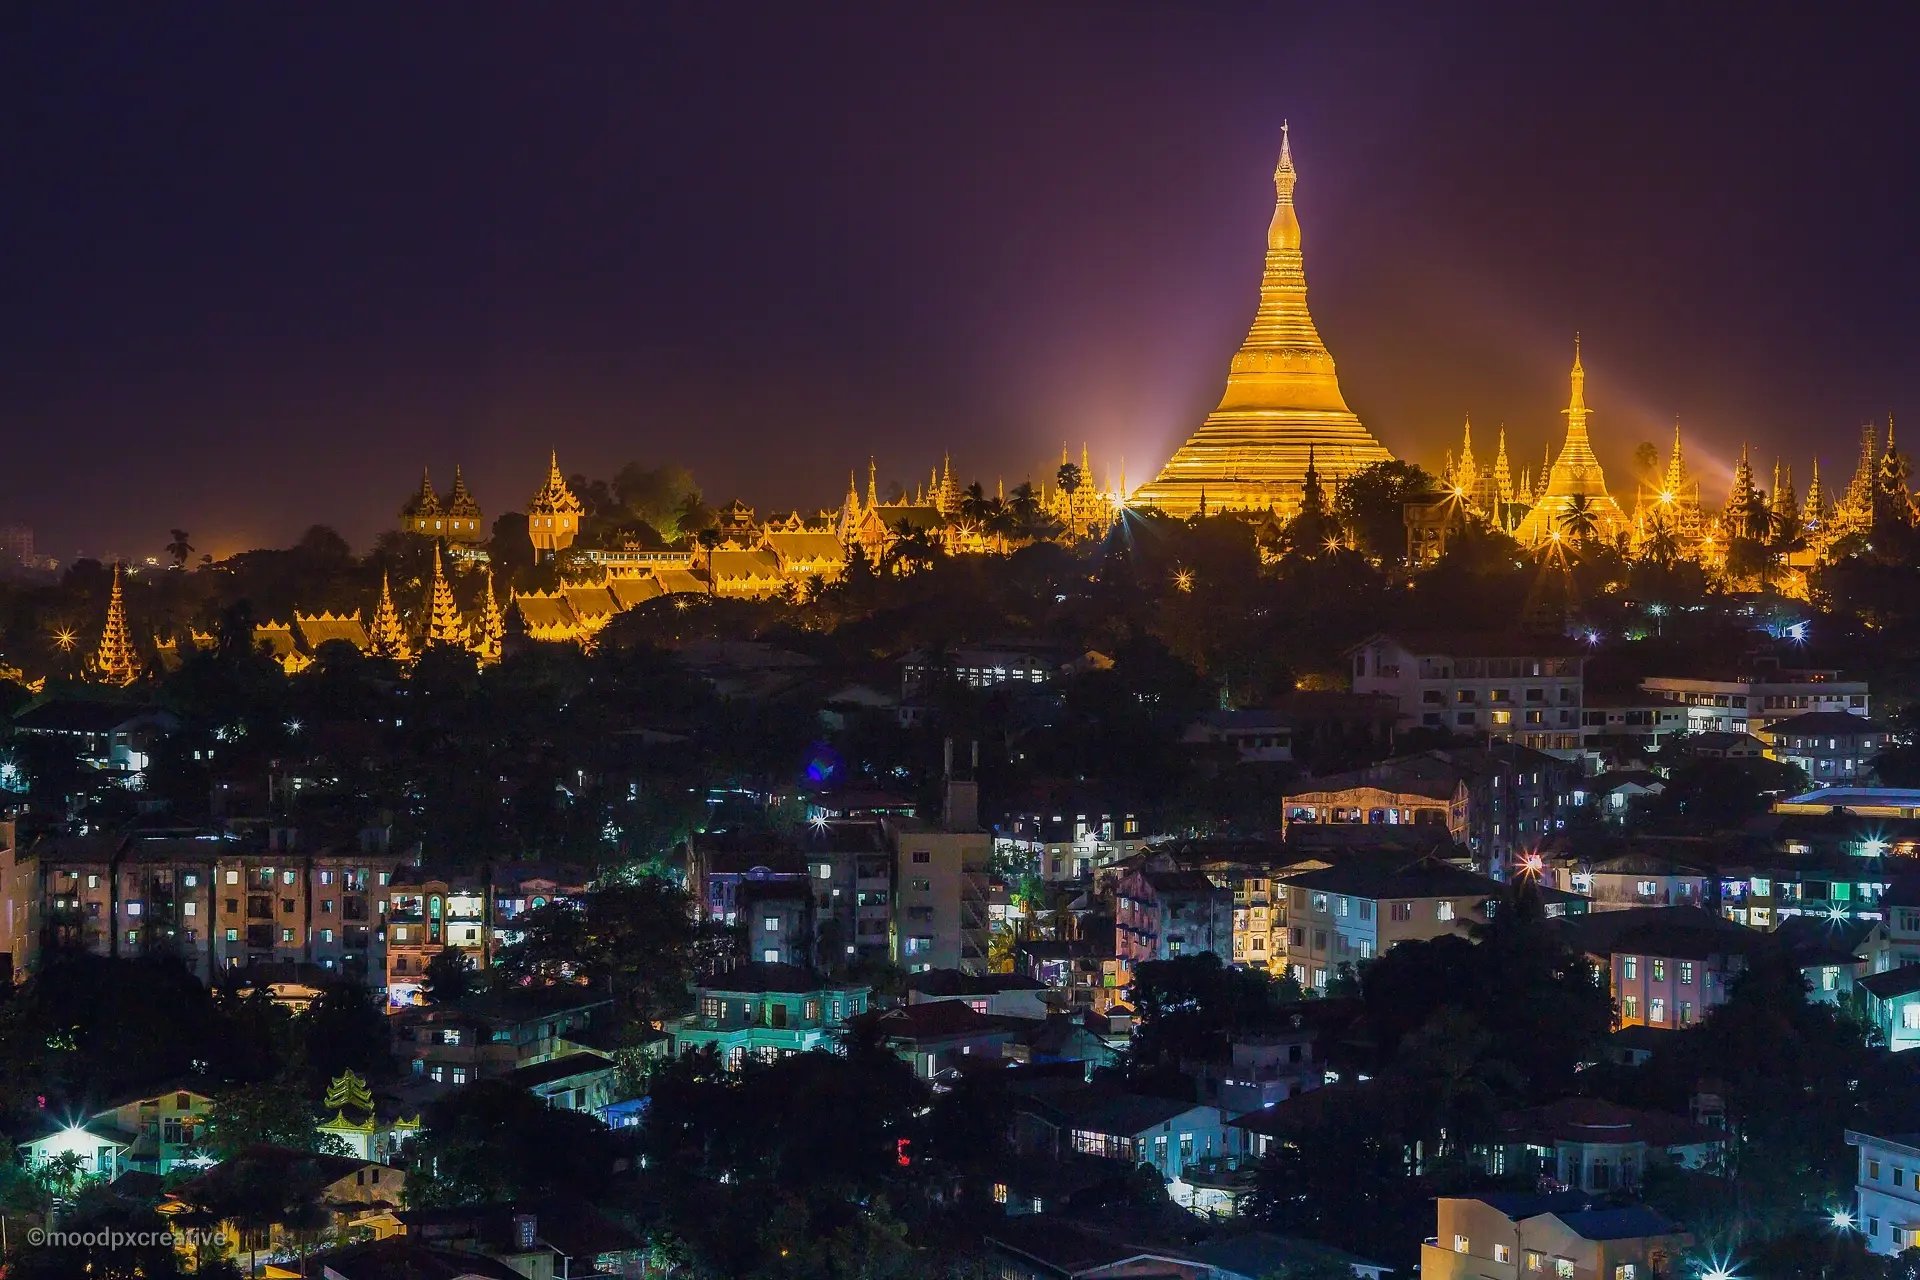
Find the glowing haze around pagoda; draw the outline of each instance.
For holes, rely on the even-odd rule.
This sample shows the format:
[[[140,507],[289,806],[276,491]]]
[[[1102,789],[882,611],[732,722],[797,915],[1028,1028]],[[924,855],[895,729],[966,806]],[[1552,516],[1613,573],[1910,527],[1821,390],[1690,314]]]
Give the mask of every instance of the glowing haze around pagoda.
[[[1220,404],[1166,464],[1156,479],[1131,496],[1131,501],[1183,517],[1205,509],[1273,509],[1286,516],[1298,508],[1311,450],[1320,479],[1333,482],[1392,457],[1349,409],[1339,388],[1334,362],[1308,313],[1299,221],[1294,210],[1295,169],[1286,127],[1275,176],[1277,203],[1270,227],[1258,308],[1247,338],[1233,360]]]

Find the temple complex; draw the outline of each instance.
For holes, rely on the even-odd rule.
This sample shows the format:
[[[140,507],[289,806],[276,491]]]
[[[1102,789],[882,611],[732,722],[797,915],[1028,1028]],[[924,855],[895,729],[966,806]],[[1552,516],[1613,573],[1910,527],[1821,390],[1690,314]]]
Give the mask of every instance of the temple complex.
[[[1300,226],[1294,207],[1296,175],[1285,126],[1275,180],[1277,203],[1270,227],[1258,309],[1246,339],[1232,361],[1224,395],[1215,409],[1151,482],[1132,496],[1132,502],[1183,517],[1207,510],[1271,510],[1289,517],[1299,504],[1309,451],[1313,449],[1322,480],[1334,482],[1391,457],[1346,405],[1332,360],[1307,309]]]
[[[1577,509],[1590,518],[1591,526],[1584,535],[1610,543],[1630,532],[1630,522],[1607,490],[1603,470],[1592,449],[1588,434],[1588,412],[1584,395],[1585,376],[1577,336],[1575,358],[1572,368],[1569,406],[1564,412],[1568,421],[1566,437],[1559,457],[1551,464],[1532,505],[1514,533],[1522,544],[1533,545],[1563,536],[1572,536],[1574,531],[1564,528],[1570,511]]]

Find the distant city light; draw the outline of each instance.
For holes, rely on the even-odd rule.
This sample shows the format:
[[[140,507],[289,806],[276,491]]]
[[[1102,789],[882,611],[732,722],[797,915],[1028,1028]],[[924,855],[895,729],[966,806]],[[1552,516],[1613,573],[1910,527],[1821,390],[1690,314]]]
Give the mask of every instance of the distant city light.
[[[1836,1229],[1844,1231],[1852,1229],[1855,1221],[1853,1212],[1843,1209],[1833,1211],[1831,1215],[1831,1223]]]
[[[1179,591],[1186,592],[1191,592],[1193,586],[1194,578],[1192,571],[1184,568],[1177,571],[1174,575],[1174,584]]]

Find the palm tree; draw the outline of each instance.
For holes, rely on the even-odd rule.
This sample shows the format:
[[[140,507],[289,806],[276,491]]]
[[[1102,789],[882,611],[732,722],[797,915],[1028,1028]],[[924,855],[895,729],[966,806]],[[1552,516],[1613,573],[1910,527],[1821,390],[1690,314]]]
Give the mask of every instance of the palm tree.
[[[188,531],[176,528],[170,531],[170,540],[164,549],[172,560],[175,568],[183,568],[195,549],[190,545]]]
[[[1085,479],[1079,464],[1071,462],[1063,462],[1056,473],[1056,485],[1067,497],[1068,515],[1067,520],[1070,527],[1075,525],[1075,509],[1076,495],[1084,485]]]
[[[962,493],[959,504],[959,513],[964,520],[977,525],[985,524],[995,504],[995,500],[986,496],[982,485],[978,480],[966,486]]]
[[[1649,525],[1648,535],[1642,546],[1642,557],[1663,567],[1671,567],[1679,558],[1680,546],[1671,519],[1656,517]]]
[[[883,558],[883,565],[904,576],[932,566],[942,553],[941,545],[930,531],[913,526],[903,519],[896,526],[896,533]]]
[[[1599,527],[1599,514],[1591,499],[1584,495],[1576,495],[1568,500],[1566,507],[1559,516],[1557,522],[1562,533],[1576,543],[1584,544],[1594,537]]]
[[[708,575],[708,594],[712,597],[716,592],[716,578],[712,563],[712,554],[721,542],[721,535],[718,529],[710,526],[699,530],[695,535],[695,541],[706,553]]]

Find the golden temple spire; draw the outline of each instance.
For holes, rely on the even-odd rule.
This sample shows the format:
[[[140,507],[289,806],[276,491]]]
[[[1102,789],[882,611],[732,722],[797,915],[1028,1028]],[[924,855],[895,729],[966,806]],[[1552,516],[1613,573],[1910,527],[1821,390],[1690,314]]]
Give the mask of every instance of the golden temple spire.
[[[1604,542],[1612,542],[1628,531],[1629,521],[1607,489],[1603,469],[1592,448],[1588,432],[1589,411],[1585,399],[1585,374],[1581,353],[1580,334],[1576,333],[1575,355],[1570,374],[1569,404],[1563,412],[1567,420],[1566,437],[1558,457],[1549,461],[1539,483],[1535,503],[1515,533],[1522,543],[1537,544],[1561,532],[1558,523],[1577,497],[1595,518],[1593,534]]]
[[[458,610],[450,585],[444,575],[440,551],[436,543],[433,558],[433,575],[429,598],[430,610],[427,640],[428,646],[445,645],[461,646],[465,639],[465,627]]]
[[[877,465],[875,459],[870,455],[869,466],[869,478],[866,497],[866,505],[869,510],[878,505],[877,492]]]
[[[369,650],[376,656],[402,662],[410,660],[412,656],[411,647],[391,592],[389,575],[383,572],[380,598],[368,630]]]
[[[1471,490],[1477,482],[1479,473],[1472,449],[1470,415],[1466,416],[1464,425],[1462,450],[1451,478],[1456,487]]]
[[[1211,507],[1254,511],[1270,507],[1285,518],[1298,504],[1308,445],[1318,444],[1317,464],[1334,482],[1392,457],[1348,408],[1340,388],[1335,365],[1308,310],[1300,225],[1295,207],[1297,173],[1291,151],[1290,128],[1283,126],[1283,141],[1274,175],[1276,201],[1269,227],[1257,308],[1245,339],[1232,359],[1223,395],[1215,409],[1150,482],[1134,495],[1136,502],[1182,517],[1195,513],[1203,486]]]
[[[107,614],[93,664],[95,675],[102,683],[124,687],[132,684],[141,675],[141,664],[132,643],[126,620],[120,563],[115,561]]]
[[[1514,483],[1505,443],[1504,424],[1501,424],[1498,431],[1498,445],[1496,459],[1494,465],[1494,477],[1498,499],[1503,506],[1512,502],[1514,498]]]
[[[1080,461],[1080,467],[1083,485],[1090,485],[1092,481],[1089,450],[1087,443],[1083,441],[1082,451]]]
[[[1810,529],[1818,529],[1825,521],[1825,497],[1820,478],[1818,456],[1812,459],[1809,485],[1801,510],[1801,524]]]
[[[482,665],[490,665],[501,660],[504,635],[504,619],[495,596],[492,571],[489,566],[484,572],[479,611],[469,632],[468,646]]]

